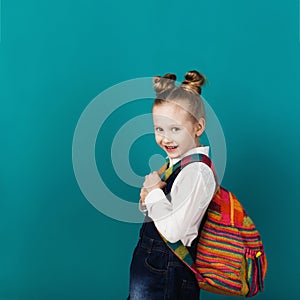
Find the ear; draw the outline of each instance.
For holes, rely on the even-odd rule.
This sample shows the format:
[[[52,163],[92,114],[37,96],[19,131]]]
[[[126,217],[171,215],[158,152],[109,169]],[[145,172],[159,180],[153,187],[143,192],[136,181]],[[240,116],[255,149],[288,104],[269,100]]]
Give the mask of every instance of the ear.
[[[204,118],[201,118],[195,125],[195,132],[197,137],[200,137],[202,134],[204,132],[206,123]]]

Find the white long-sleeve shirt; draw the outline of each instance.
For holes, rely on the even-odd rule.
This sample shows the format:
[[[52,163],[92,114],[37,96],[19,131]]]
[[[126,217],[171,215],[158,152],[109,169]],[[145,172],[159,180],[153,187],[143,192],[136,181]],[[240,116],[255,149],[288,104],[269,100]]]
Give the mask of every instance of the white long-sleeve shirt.
[[[171,199],[171,203],[166,197],[163,191],[158,188],[151,191],[145,198],[145,204],[148,212],[148,216],[153,219],[154,223],[161,234],[170,242],[178,242],[180,239],[185,246],[190,246],[192,242],[197,236],[200,223],[209,204],[215,192],[216,184],[213,172],[207,165],[201,162],[194,162],[184,167],[177,176],[170,191]],[[198,153],[208,155],[209,146],[193,148],[180,157],[174,159],[170,159],[170,165],[173,165],[184,157],[191,154]]]

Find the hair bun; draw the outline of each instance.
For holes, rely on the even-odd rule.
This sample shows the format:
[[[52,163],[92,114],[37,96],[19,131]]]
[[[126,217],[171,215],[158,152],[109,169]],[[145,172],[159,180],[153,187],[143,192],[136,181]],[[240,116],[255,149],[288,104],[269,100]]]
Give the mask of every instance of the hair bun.
[[[195,70],[191,71],[190,71],[185,74],[185,80],[182,82],[181,87],[187,90],[193,91],[196,92],[201,95],[201,86],[203,86],[206,82],[206,77],[202,74]]]
[[[157,95],[160,95],[166,91],[170,89],[173,89],[175,86],[174,82],[176,81],[176,75],[174,74],[168,73],[161,77],[162,76],[156,76],[153,78],[154,88],[156,92]]]

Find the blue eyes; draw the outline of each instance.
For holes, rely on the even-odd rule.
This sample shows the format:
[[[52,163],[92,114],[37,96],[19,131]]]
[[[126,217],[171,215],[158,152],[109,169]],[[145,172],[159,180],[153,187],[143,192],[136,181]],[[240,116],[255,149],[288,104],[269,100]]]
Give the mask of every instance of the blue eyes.
[[[176,132],[180,131],[180,128],[176,127],[172,127],[171,130],[172,132]],[[163,128],[159,127],[156,127],[155,130],[157,132],[163,132],[164,131]]]
[[[177,127],[173,127],[171,130],[173,131],[171,132],[176,132],[180,130],[181,129]]]

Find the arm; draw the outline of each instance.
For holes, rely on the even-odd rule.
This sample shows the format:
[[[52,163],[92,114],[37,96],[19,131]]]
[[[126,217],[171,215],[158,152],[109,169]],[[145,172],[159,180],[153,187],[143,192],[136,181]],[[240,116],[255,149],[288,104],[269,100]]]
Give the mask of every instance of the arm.
[[[173,184],[171,192],[171,204],[168,200],[161,189],[156,188],[149,192],[145,198],[145,203],[148,210],[148,214],[153,220],[157,228],[164,237],[171,242],[176,242],[190,235],[192,230],[197,232],[201,221],[214,193],[216,184],[212,170],[203,163],[197,162],[186,166],[178,175]]]

